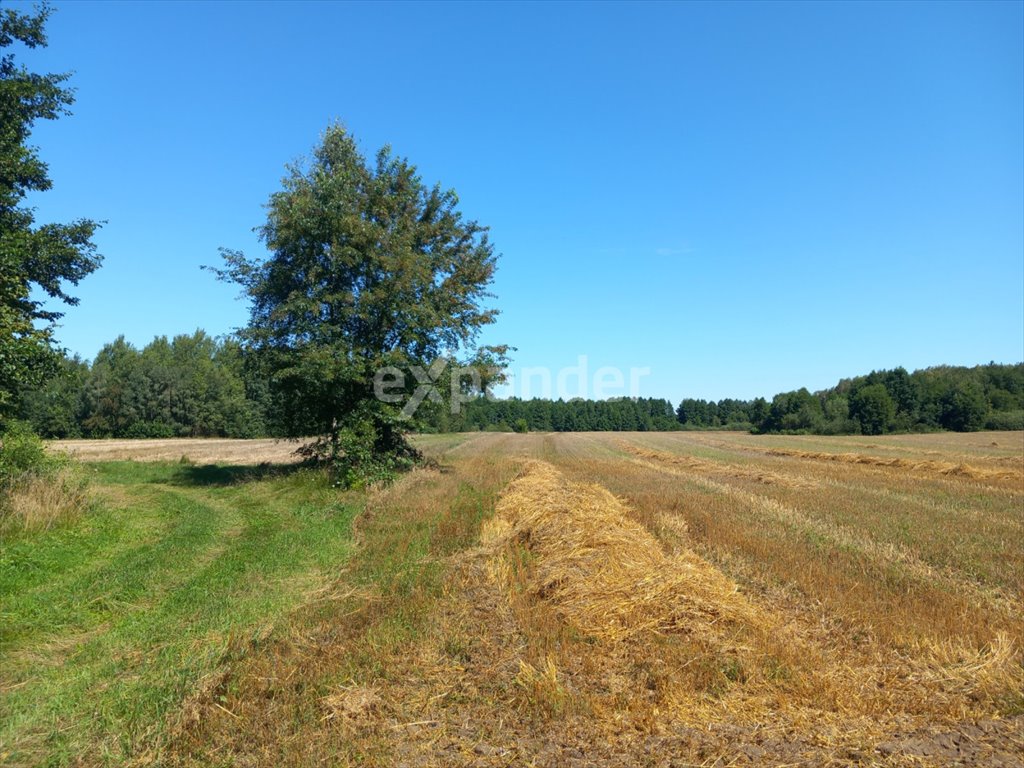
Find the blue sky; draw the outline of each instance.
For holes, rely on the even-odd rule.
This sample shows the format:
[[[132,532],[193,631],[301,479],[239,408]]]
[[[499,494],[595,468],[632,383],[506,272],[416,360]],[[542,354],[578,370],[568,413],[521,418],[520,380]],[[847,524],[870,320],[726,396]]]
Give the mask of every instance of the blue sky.
[[[1018,2],[810,4],[600,4],[58,3],[49,25],[50,48],[19,55],[32,70],[73,70],[78,99],[71,117],[38,125],[32,138],[49,164],[55,188],[32,198],[39,222],[89,217],[108,221],[96,239],[106,263],[84,282],[57,335],[64,346],[88,358],[121,333],[140,346],[156,335],[204,330],[220,335],[244,324],[248,313],[232,289],[199,268],[218,262],[218,246],[263,252],[251,229],[263,222],[263,204],[278,187],[286,163],[308,153],[331,120],[344,121],[369,155],[386,142],[417,165],[426,181],[457,189],[464,214],[489,226],[501,257],[494,287],[502,316],[483,341],[516,345],[515,367],[573,367],[584,354],[591,374],[602,366],[648,368],[640,394],[669,397],[752,397],[808,385],[813,391],[872,368],[1024,360],[1024,4]]]

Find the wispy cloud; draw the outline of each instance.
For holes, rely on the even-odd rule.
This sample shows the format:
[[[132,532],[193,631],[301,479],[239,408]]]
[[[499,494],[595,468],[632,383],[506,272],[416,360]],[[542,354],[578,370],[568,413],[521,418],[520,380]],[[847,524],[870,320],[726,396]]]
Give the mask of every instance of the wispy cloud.
[[[692,248],[688,246],[682,246],[680,247],[660,247],[655,249],[655,254],[659,256],[666,257],[676,256],[689,254],[693,252]]]

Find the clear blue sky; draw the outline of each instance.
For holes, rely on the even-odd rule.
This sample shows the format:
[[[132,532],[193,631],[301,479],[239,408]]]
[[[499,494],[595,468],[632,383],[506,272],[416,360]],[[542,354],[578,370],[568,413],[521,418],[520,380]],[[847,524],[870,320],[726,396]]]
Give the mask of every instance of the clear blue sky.
[[[32,137],[50,166],[55,189],[32,198],[40,221],[91,217],[108,221],[96,239],[106,263],[84,281],[58,335],[63,345],[88,358],[121,333],[140,346],[155,336],[203,329],[220,335],[246,323],[246,306],[199,266],[218,263],[218,246],[263,252],[251,229],[263,221],[263,202],[278,188],[285,164],[310,151],[328,122],[343,120],[369,154],[386,142],[418,165],[425,180],[457,189],[464,214],[490,226],[501,257],[494,289],[502,316],[484,340],[516,345],[516,366],[572,367],[585,354],[590,366],[650,367],[641,394],[670,397],[752,397],[804,386],[817,389],[873,368],[1024,360],[1024,6],[1020,2],[914,3],[543,4],[55,3],[48,49],[19,56],[32,70],[74,70],[78,97],[73,116],[38,126]]]

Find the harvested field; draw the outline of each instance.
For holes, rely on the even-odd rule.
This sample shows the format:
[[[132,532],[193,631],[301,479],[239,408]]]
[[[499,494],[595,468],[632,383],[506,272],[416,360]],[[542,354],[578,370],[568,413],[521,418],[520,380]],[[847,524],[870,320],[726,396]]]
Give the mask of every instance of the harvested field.
[[[438,463],[358,499],[350,553],[330,577],[316,579],[249,645],[227,656],[163,713],[166,730],[136,733],[124,752],[111,751],[118,733],[107,732],[103,748],[67,752],[53,764],[508,766],[754,765],[1021,766],[1024,752],[1024,486],[1016,469],[1024,460],[1024,434],[1012,433],[855,438],[754,436],[719,432],[422,436],[417,442]],[[227,486],[208,507],[216,520],[244,502],[246,486]],[[33,648],[33,658],[75,658],[54,638]],[[164,468],[169,488],[205,474]],[[259,492],[279,508],[284,498],[271,478]],[[180,491],[198,503],[208,492],[196,485]],[[841,455],[878,458],[884,463],[826,458]],[[942,471],[961,464],[995,473]],[[29,666],[13,685],[31,685]]]
[[[48,442],[48,450],[65,453],[79,460],[92,462],[105,461],[177,461],[184,458],[194,464],[253,465],[263,463],[293,463],[301,460],[295,451],[304,443],[300,441],[265,439],[241,440],[213,438],[128,439],[61,440]]]

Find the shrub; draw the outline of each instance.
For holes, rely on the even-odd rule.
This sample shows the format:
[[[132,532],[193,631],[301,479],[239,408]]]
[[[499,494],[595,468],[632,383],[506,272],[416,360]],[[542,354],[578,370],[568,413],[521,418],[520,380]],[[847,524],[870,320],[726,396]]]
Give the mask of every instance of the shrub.
[[[173,438],[179,436],[175,427],[166,423],[141,421],[133,423],[124,431],[123,436],[130,439],[162,439]]]
[[[1015,410],[1013,411],[992,412],[986,421],[985,428],[989,430],[1024,430],[1024,410]]]
[[[42,441],[25,422],[11,421],[6,424],[0,436],[0,487],[4,486],[26,474],[44,472],[51,467],[53,460],[47,457]]]
[[[330,457],[332,473],[335,485],[346,488],[360,488],[376,484],[388,484],[400,473],[411,469],[422,457],[418,451],[402,439],[400,433],[377,428],[369,419],[355,424],[352,428],[340,431],[334,455]]]
[[[84,512],[88,505],[87,484],[75,465],[68,458],[47,456],[41,439],[23,422],[9,422],[0,436],[0,534],[18,531],[34,531],[48,529],[57,523],[76,518]]]

